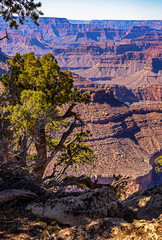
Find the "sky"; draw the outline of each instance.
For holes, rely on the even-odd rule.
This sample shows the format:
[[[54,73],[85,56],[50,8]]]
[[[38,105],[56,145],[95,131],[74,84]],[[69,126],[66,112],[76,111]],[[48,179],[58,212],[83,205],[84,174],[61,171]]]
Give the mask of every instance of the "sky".
[[[77,20],[107,19],[128,20],[162,20],[162,0],[39,0],[42,4],[42,10],[44,14],[44,17],[58,17]]]

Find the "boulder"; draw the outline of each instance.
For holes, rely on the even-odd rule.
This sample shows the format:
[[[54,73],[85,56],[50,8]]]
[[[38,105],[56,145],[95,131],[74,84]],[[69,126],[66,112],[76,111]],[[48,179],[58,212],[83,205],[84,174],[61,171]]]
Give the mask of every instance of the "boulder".
[[[126,211],[126,207],[127,208],[135,213],[138,219],[142,219],[151,220],[154,218],[158,218],[159,216],[162,212],[162,184],[160,185],[158,185],[147,190],[139,191],[136,192],[121,203]]]
[[[32,203],[26,208],[32,212],[32,213],[41,217],[45,217],[51,219],[53,219],[63,224],[67,224],[73,226],[85,225],[91,222],[92,220],[100,218],[112,217],[113,218],[118,217],[120,218],[124,216],[124,212],[121,203],[117,200],[115,192],[109,189],[103,188],[94,190],[76,193],[66,193],[65,195],[51,199],[44,203]]]

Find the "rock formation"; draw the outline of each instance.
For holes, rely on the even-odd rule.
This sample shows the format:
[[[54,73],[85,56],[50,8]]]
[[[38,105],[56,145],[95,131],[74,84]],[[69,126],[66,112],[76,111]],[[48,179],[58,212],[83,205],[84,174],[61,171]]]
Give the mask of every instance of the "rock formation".
[[[90,23],[91,24],[96,26],[102,28],[102,27],[107,28],[109,27],[119,29],[124,29],[128,30],[134,26],[147,26],[151,28],[155,28],[161,30],[162,25],[162,21],[157,20],[153,21],[149,20],[91,20]]]
[[[127,88],[127,87],[123,85],[111,84],[101,84],[93,83],[97,85],[94,85],[93,87],[106,89],[109,88],[113,91],[115,98],[123,102],[130,103],[142,101],[147,101],[145,102],[153,101],[157,101],[161,102],[162,100],[162,83],[160,82],[156,82],[154,83],[145,85],[135,88]],[[85,86],[87,86],[88,87],[90,85],[85,84]],[[83,87],[83,85],[79,85],[79,87]]]
[[[95,171],[87,167],[85,168],[81,166],[76,170],[75,174],[78,175],[84,174],[85,170],[90,175],[100,175],[103,177],[111,177],[115,174],[126,175],[136,178],[148,174],[152,167],[150,164],[150,157],[158,151],[160,155],[161,145],[161,129],[160,125],[161,117],[161,104],[156,104],[130,105],[132,106],[125,105],[118,101],[121,104],[116,104],[116,100],[112,101],[110,97],[104,102],[100,102],[101,95],[95,101],[84,107],[83,105],[78,106],[78,110],[81,114],[82,118],[87,125],[87,128],[92,132],[92,137],[87,142],[98,155],[98,159],[96,163]],[[100,91],[96,96],[101,93]],[[156,176],[158,179],[158,174]]]
[[[161,45],[158,45],[159,40],[157,43],[149,42],[142,41],[132,43],[128,42],[112,43],[85,43],[81,45],[75,49],[63,49],[55,50],[54,53],[62,69],[69,69],[74,72],[87,79],[100,83],[115,84],[124,85],[128,87],[134,88],[145,84],[154,83],[158,81],[162,82],[162,65],[161,61],[162,51]],[[158,46],[149,46],[152,44]]]
[[[132,90],[133,94],[135,95],[138,100],[138,101],[143,100],[156,101],[160,101],[158,102],[162,101],[162,84],[161,82],[157,82],[153,84],[149,84],[145,86],[139,87],[135,89]]]
[[[124,209],[125,207],[129,209],[135,213],[137,218],[140,219],[152,220],[154,218],[158,218],[159,216],[162,212],[162,207],[161,203],[162,199],[161,192],[162,194],[162,185],[159,185],[157,186],[144,191],[139,191],[133,194],[125,200],[123,201],[123,205]]]
[[[162,221],[162,184],[144,191],[138,191],[123,201],[118,200],[114,191],[105,186],[99,187],[94,190],[85,190],[81,192],[70,192],[51,190],[32,179],[27,169],[17,166],[13,167],[6,164],[0,172],[1,182],[1,187],[0,198],[5,197],[4,193],[12,195],[14,193],[15,198],[9,198],[7,203],[0,202],[1,208],[0,217],[0,237],[7,240],[14,239],[50,239],[61,240],[81,239],[85,240],[89,239],[106,240],[121,239],[126,240],[133,239],[137,240],[142,239],[160,239],[162,231],[161,225]]]
[[[53,234],[54,239],[70,239],[84,239],[82,240],[91,239],[121,239],[125,240],[132,239],[136,240],[141,239],[160,239],[162,228],[161,229],[162,211],[161,203],[162,199],[161,195],[162,193],[162,185],[160,185],[145,191],[140,191],[134,194],[124,201],[123,202],[119,202],[112,191],[105,189],[100,189],[93,191],[87,191],[75,194],[73,193],[65,193],[54,199],[49,200],[45,203],[38,202],[29,204],[27,208],[35,214],[41,217],[51,218],[56,220],[61,223],[67,224],[71,227],[67,227],[57,233]]]
[[[124,212],[121,203],[117,199],[115,194],[112,190],[104,189],[97,189],[99,190],[85,192],[76,194],[68,193],[63,196],[57,196],[59,197],[48,201],[44,205],[41,203],[33,203],[26,208],[32,211],[36,215],[47,218],[54,219],[59,222],[65,224],[72,226],[86,225],[95,219],[108,217],[124,217]]]
[[[162,34],[161,27],[162,21],[92,21],[89,23],[81,23],[77,24],[71,23],[65,18],[39,18],[40,27],[33,24],[30,20],[19,27],[18,31],[9,29],[7,23],[1,20],[1,28],[0,35],[4,36],[4,30],[8,28],[9,39],[4,39],[1,43],[1,47],[4,53],[11,55],[13,55],[17,52],[24,53],[33,51],[38,55],[42,55],[49,52],[53,52],[63,70],[67,70],[68,69],[81,76],[93,81],[106,81],[106,83],[110,82],[113,84],[125,85],[132,88],[150,83],[154,83],[158,81],[162,82],[161,58],[162,54],[161,50]]]
[[[100,42],[111,41],[119,41],[126,38],[134,38],[136,39],[140,37],[149,38],[157,37],[161,35],[161,29],[162,21],[100,21],[92,21],[88,23],[72,23],[65,18],[51,18],[43,17],[39,19],[39,27],[35,25],[29,20],[19,27],[18,31],[11,30],[8,28],[8,24],[3,21],[1,16],[1,28],[0,35],[3,35],[3,31],[7,28],[10,36],[10,40],[5,39],[1,44],[3,50],[6,54],[13,55],[17,52],[23,53],[33,51],[40,55],[50,52],[55,48],[75,48],[81,43],[89,41]],[[20,41],[16,41],[17,38]]]

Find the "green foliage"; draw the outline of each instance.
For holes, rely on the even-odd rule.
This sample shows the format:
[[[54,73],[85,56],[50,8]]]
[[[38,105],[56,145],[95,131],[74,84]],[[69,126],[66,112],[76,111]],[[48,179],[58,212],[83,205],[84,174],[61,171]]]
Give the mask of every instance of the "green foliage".
[[[8,62],[9,70],[8,74],[3,74],[0,80],[4,87],[4,89],[2,96],[7,96],[4,101],[2,101],[4,107],[2,108],[4,112],[3,116],[5,120],[10,122],[10,129],[12,129],[13,137],[12,142],[15,143],[14,151],[16,150],[19,154],[19,159],[23,158],[23,163],[32,166],[34,161],[36,164],[35,171],[40,172],[40,168],[43,172],[56,153],[60,152],[55,164],[54,169],[59,165],[65,165],[63,172],[66,170],[69,165],[75,165],[79,163],[92,163],[96,156],[89,147],[89,146],[82,142],[90,135],[89,131],[83,130],[84,125],[78,113],[72,110],[77,103],[89,103],[90,97],[87,93],[81,94],[78,88],[74,89],[73,86],[73,79],[70,71],[61,71],[59,66],[54,56],[50,53],[41,57],[39,56],[36,57],[32,51],[31,53],[22,55],[18,53],[10,60]],[[50,161],[47,159],[47,150],[51,156]],[[63,112],[62,108],[67,108]]]
[[[81,95],[78,89],[73,89],[73,79],[70,71],[61,71],[59,66],[56,60],[52,54],[47,54],[41,57],[35,57],[34,52],[30,52],[32,53],[20,55],[18,52],[11,60],[8,61],[8,65],[10,69],[9,74],[5,74],[1,77],[1,81],[3,84],[9,91],[11,95],[14,95],[14,100],[19,103],[22,91],[25,90],[42,91],[46,96],[46,102],[59,105],[65,104],[65,103],[70,100],[79,102],[86,101],[90,100],[87,94]]]
[[[155,168],[155,172],[157,173],[162,172],[162,156],[158,156],[160,157],[157,157],[154,161],[157,166]]]
[[[48,130],[50,125],[56,125],[57,123],[53,122],[58,116],[58,112],[57,107],[65,104],[69,102],[88,102],[90,97],[86,94],[80,94],[79,89],[73,89],[73,81],[72,77],[71,72],[61,71],[54,56],[51,54],[44,55],[43,57],[36,57],[32,51],[31,53],[22,55],[18,53],[10,60],[8,61],[8,65],[10,69],[9,74],[2,74],[1,81],[11,98],[5,111],[10,112],[9,116],[11,123],[15,123],[15,127],[18,131],[18,129],[24,130],[28,129],[29,131],[33,129],[37,119],[37,125],[38,123],[38,119],[41,120],[45,117],[48,119]]]
[[[128,189],[128,183],[129,177],[123,177],[119,174],[120,175],[115,175],[114,178],[112,185],[114,188],[115,186],[116,191],[116,195],[118,199],[119,199],[123,198],[121,197],[125,195]]]
[[[89,148],[89,145],[84,143],[83,140],[86,140],[87,136],[88,138],[90,133],[89,131],[79,131],[81,132],[76,132],[71,139],[66,141],[65,144],[69,145],[68,146],[68,148],[64,148],[60,156],[59,155],[59,159],[61,162],[70,161],[70,165],[75,165],[78,163],[86,164],[87,163],[92,163],[92,162],[96,156],[92,150],[92,149]]]
[[[13,28],[13,27],[17,29],[18,28],[18,24],[23,24],[24,20],[25,22],[26,17],[30,17],[33,20],[36,25],[38,25],[38,19],[40,15],[44,15],[43,14],[40,10],[37,9],[41,7],[41,2],[35,3],[34,0],[0,0],[0,14],[6,22],[10,22],[10,27]],[[19,17],[16,17],[17,16]]]

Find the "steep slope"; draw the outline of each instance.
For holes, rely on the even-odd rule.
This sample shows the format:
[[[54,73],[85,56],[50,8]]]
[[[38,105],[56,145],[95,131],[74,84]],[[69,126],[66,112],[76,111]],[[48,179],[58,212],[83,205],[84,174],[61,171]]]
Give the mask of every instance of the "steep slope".
[[[160,46],[152,47],[142,53],[144,53],[144,55],[143,59],[147,59],[147,61],[143,60],[144,66],[143,64],[143,69],[138,69],[138,71],[133,71],[130,73],[127,72],[125,76],[120,76],[115,79],[112,80],[112,83],[116,84],[120,84],[124,82],[124,83],[127,87],[131,87],[131,88],[139,86],[146,84],[158,82],[162,82],[162,45],[158,45]]]
[[[143,86],[132,89],[133,88],[127,88],[127,87],[123,85],[111,84],[97,84],[96,82],[92,82],[95,84],[95,87],[105,89],[110,88],[113,92],[115,97],[119,100],[123,102],[130,103],[142,101],[157,101],[161,102],[162,100],[162,82],[156,82],[151,84],[143,85]],[[86,86],[88,87],[89,86],[85,84],[85,86]],[[84,87],[80,85],[78,85],[81,87]]]
[[[130,74],[126,76],[118,77],[114,80],[112,80],[112,83],[115,84],[123,84],[127,86],[128,87],[134,88],[140,86],[151,83],[156,83],[157,81],[162,82],[162,70],[158,71],[158,73],[154,72],[150,69],[144,68],[142,70],[132,74]]]
[[[143,100],[158,101],[162,101],[162,82],[157,82],[153,84],[149,84],[145,86],[134,89],[132,91],[136,97],[137,97],[138,101]]]
[[[158,32],[161,32],[147,26],[133,26],[132,28],[128,30],[124,38],[127,39],[132,39],[141,37],[147,35],[145,34],[149,34],[151,31],[153,35],[158,34]]]
[[[95,28],[90,31],[79,32],[76,37],[75,40],[76,41],[79,43],[81,43],[89,41],[103,42],[108,41],[118,41],[124,38],[126,31],[124,30],[120,30],[108,28]]]
[[[134,177],[142,176],[149,173],[152,168],[149,161],[151,156],[155,153],[160,151],[162,147],[162,133],[161,128],[162,104],[134,105],[129,107],[121,103],[117,105],[115,100],[107,97],[107,101],[102,102],[99,100],[104,98],[100,96],[105,92],[98,92],[97,89],[93,96],[94,101],[86,106],[80,105],[77,109],[81,114],[82,119],[84,119],[88,129],[92,132],[92,136],[88,141],[88,143],[98,155],[98,159],[96,164],[95,173],[89,168],[84,168],[81,166],[77,169],[75,174],[79,175],[85,173],[93,175],[100,175],[103,177],[111,177],[115,174],[128,175]]]

